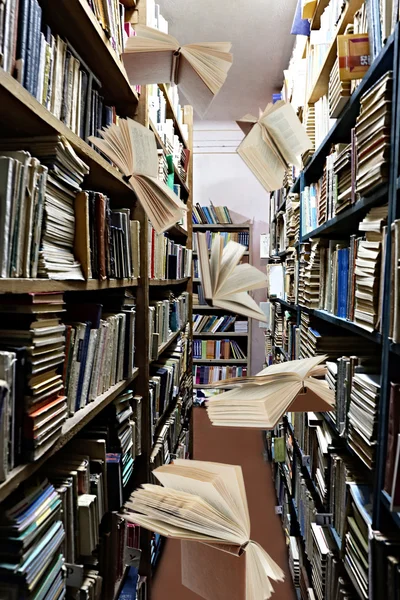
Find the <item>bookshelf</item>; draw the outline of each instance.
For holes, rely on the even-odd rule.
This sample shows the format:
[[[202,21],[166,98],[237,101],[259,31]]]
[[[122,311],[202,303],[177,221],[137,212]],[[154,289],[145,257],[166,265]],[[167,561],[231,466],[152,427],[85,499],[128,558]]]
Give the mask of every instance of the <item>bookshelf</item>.
[[[391,333],[391,315],[396,309],[391,279],[395,262],[392,223],[400,217],[399,200],[398,97],[399,23],[378,51],[368,71],[353,92],[344,108],[310,158],[304,160],[303,168],[286,187],[272,195],[270,222],[273,229],[284,217],[286,228],[290,219],[285,200],[290,196],[300,203],[300,215],[294,235],[285,235],[285,249],[271,255],[271,264],[282,265],[283,293],[270,297],[273,319],[267,345],[267,364],[324,353],[328,354],[329,365],[337,364],[337,375],[328,367],[327,381],[336,384],[337,409],[329,413],[288,413],[274,431],[265,433],[266,445],[270,458],[274,462],[274,448],[280,438],[284,438],[284,457],[274,464],[274,478],[278,504],[289,547],[289,565],[299,564],[302,570],[295,583],[318,590],[322,584],[324,597],[330,597],[329,586],[336,575],[322,583],[317,571],[322,564],[331,569],[330,556],[338,561],[335,573],[347,581],[350,598],[377,598],[388,585],[387,555],[399,556],[396,541],[400,519],[386,486],[385,476],[394,457],[387,454],[390,423],[391,382],[398,382],[399,352]],[[394,72],[391,96],[390,148],[387,177],[370,191],[359,195],[342,210],[329,218],[327,214],[310,232],[304,226],[307,197],[304,190],[321,180],[332,144],[349,144],[351,129],[356,126],[363,97],[389,70]],[[332,240],[349,240],[352,235],[362,236],[364,232],[358,227],[371,210],[388,204],[386,247],[379,276],[381,287],[375,288],[376,299],[381,292],[380,320],[368,329],[352,319],[338,315],[338,307],[328,311],[321,300],[319,306],[313,303],[307,271],[312,268],[312,248],[327,248]],[[373,433],[365,433],[363,451],[357,437],[357,423],[354,418],[356,386],[363,374],[362,367],[355,371],[340,371],[352,355],[364,357],[364,363],[370,365],[369,373],[375,373],[378,392]],[[313,104],[328,92],[329,74],[336,58],[336,35],[343,32],[363,3],[349,1],[346,5],[333,40],[305,104]],[[358,518],[366,504],[371,508],[370,516],[361,517],[371,537],[365,556],[368,566],[362,570],[351,566],[348,515]],[[311,23],[311,29],[318,29],[321,15],[328,2],[320,0]],[[324,563],[317,557],[320,549],[315,524],[329,550]],[[368,7],[376,17],[379,13],[379,3],[371,0]],[[291,270],[286,261],[289,247],[295,267]],[[367,495],[355,499],[357,485]],[[316,277],[327,277],[317,263]],[[291,546],[297,546],[297,563],[293,558]],[[323,347],[323,338],[333,341]],[[370,38],[379,36],[369,30]],[[339,347],[348,339],[346,349]],[[320,261],[328,259],[322,252]]]
[[[114,401],[129,390],[142,398],[141,432],[141,454],[135,457],[133,469],[123,490],[123,501],[137,485],[151,481],[151,472],[154,467],[150,460],[154,447],[151,430],[149,381],[155,364],[169,358],[182,335],[191,330],[191,299],[189,299],[188,320],[176,331],[171,331],[167,341],[159,346],[156,359],[150,360],[149,309],[151,302],[170,293],[172,297],[192,290],[191,276],[178,279],[149,279],[149,241],[148,220],[134,193],[119,171],[88,143],[76,134],[25,89],[11,74],[0,68],[1,138],[63,135],[81,159],[88,165],[90,172],[84,179],[81,189],[92,190],[109,196],[112,209],[129,208],[130,219],[140,222],[140,276],[121,279],[90,279],[83,281],[30,278],[0,278],[0,298],[5,294],[52,293],[65,293],[67,304],[77,302],[101,303],[125,291],[134,297],[136,314],[134,343],[135,353],[133,370],[103,393],[65,419],[58,437],[43,454],[33,462],[19,461],[0,484],[0,513],[12,493],[16,499],[23,485],[32,476],[46,477],[50,465],[64,457],[66,451],[104,417],[113,406]],[[147,87],[142,87],[140,95],[130,84],[122,62],[112,43],[112,39],[101,26],[87,0],[62,0],[56,4],[48,0],[39,0],[43,22],[51,28],[52,33],[66,39],[95,76],[100,80],[104,102],[114,107],[118,117],[130,117],[151,128],[155,134],[158,147],[166,151],[154,124],[149,122],[149,114]],[[187,352],[178,386],[161,420],[177,430],[169,449],[169,456],[188,451],[188,444],[183,439],[189,427],[192,386],[191,352]],[[170,100],[167,86],[163,85],[159,88],[167,103],[167,117],[172,119],[180,143],[191,152],[185,177],[174,163],[174,183],[180,185],[182,198],[191,216],[192,200],[193,159],[191,153],[193,145],[193,111],[191,106],[182,107],[182,116],[175,113],[174,105]],[[154,565],[151,559],[151,535],[142,531],[140,537],[141,560],[139,573],[148,578],[145,585],[149,598],[151,593],[151,581]],[[177,224],[167,232],[170,239],[191,249],[192,240],[191,219],[187,218],[187,228]],[[138,11],[135,0],[122,0],[126,9],[125,18],[146,23],[146,0],[141,0]],[[122,571],[114,582],[104,589],[102,599],[109,600],[119,597],[127,569],[124,562]],[[79,564],[79,555],[65,561],[72,566]],[[101,530],[103,535],[110,512],[101,521]],[[113,572],[114,566],[110,565],[109,572]],[[116,529],[111,529],[113,538]],[[115,506],[114,513],[121,507]]]
[[[235,323],[230,324],[227,331],[207,331],[193,330],[193,344],[201,344],[201,358],[196,355],[193,356],[194,377],[196,382],[197,366],[200,370],[230,367],[241,369],[237,373],[234,369],[229,375],[218,377],[223,379],[232,376],[239,376],[243,368],[247,369],[247,373],[250,373],[251,363],[251,320],[237,316],[236,321],[247,321],[247,332],[235,331]],[[251,226],[247,223],[242,224],[226,223],[214,224],[193,224],[193,236],[196,232],[227,233],[238,233],[243,232],[248,235],[248,249],[243,256],[245,261],[251,262]],[[209,315],[211,319],[213,315],[219,318],[231,315],[228,311],[223,310],[203,304],[193,304],[193,317]],[[222,349],[222,344],[230,344],[229,358],[206,358],[207,341],[212,344],[214,355]],[[232,342],[238,344],[244,358],[233,358]],[[201,279],[197,277],[192,277],[193,292],[198,294],[198,288],[201,284]],[[200,384],[195,384],[193,389],[205,391]],[[195,249],[192,256],[197,260],[198,255]]]

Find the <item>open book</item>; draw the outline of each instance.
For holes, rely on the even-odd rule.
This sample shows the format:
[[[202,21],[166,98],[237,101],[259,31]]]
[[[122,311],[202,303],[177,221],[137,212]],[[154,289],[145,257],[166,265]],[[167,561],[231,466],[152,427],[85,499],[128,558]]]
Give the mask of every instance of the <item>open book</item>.
[[[212,243],[211,255],[209,259],[206,237],[205,233],[197,233],[197,241],[201,280],[205,298],[210,305],[255,319],[266,322],[266,317],[254,300],[247,292],[256,289],[266,287],[267,276],[257,269],[249,264],[238,264],[246,250],[244,246],[236,242],[231,241],[224,247],[222,235],[216,235]]]
[[[248,114],[241,119],[237,123],[244,133],[245,137],[237,149],[238,153],[266,190],[270,192],[281,188],[285,173],[290,164],[301,168],[300,154],[313,147],[312,143],[297,116],[291,104],[279,101],[274,104],[269,104],[258,119]]]
[[[241,467],[216,463],[176,459],[173,464],[163,465],[152,472],[163,486],[145,484],[134,492],[124,507],[122,517],[151,531],[187,542],[186,547],[197,562],[182,560],[182,579],[185,585],[207,600],[223,600],[227,598],[238,600],[263,600],[269,598],[273,590],[270,580],[283,581],[284,573],[259,544],[250,541],[250,520],[245,487]],[[242,578],[242,594],[238,595],[235,589],[231,591],[229,578],[222,580],[223,588],[221,596],[221,573],[218,562],[230,559],[224,553],[231,555],[231,572],[240,571]],[[186,553],[182,552],[183,560]]]
[[[252,427],[264,429],[273,429],[281,419],[285,412],[303,412],[307,411],[320,412],[330,411],[334,408],[335,396],[324,379],[316,379],[324,375],[326,367],[320,364],[327,359],[327,355],[285,362],[267,367],[255,376],[231,379],[212,384],[212,388],[232,386],[232,389],[212,397],[207,402],[207,411],[212,424],[216,426],[245,427]]]
[[[231,43],[227,42],[209,42],[185,45],[181,47],[178,41],[173,36],[152,28],[141,25],[135,25],[136,36],[130,37],[126,42],[123,60],[131,85],[140,85],[171,82],[177,84],[184,94],[187,100],[196,110],[200,116],[204,116],[210,104],[225,82],[229,70],[232,64]]]
[[[171,188],[158,178],[158,159],[156,142],[154,134],[150,130],[130,118],[119,120],[119,126],[113,124],[100,132],[102,138],[92,136],[88,139],[115,164],[123,174],[125,179],[135,192],[156,232],[160,233],[167,230],[181,219],[183,214],[187,209]]]

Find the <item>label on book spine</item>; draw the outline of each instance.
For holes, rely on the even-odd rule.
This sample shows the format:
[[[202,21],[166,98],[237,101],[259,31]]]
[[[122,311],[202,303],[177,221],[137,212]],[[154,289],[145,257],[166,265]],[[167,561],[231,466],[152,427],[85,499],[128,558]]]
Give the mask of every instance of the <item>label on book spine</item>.
[[[283,509],[282,505],[278,505],[280,506],[275,506],[275,514],[279,515],[283,514]]]

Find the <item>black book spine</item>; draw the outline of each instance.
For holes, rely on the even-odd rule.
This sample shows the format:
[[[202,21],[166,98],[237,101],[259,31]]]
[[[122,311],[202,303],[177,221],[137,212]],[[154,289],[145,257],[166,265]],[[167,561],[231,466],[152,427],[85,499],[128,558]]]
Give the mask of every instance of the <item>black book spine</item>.
[[[87,113],[87,99],[88,79],[88,75],[85,70],[81,69],[82,76],[81,99],[80,97],[81,107],[81,114],[80,133],[80,137],[85,140],[86,140]]]
[[[27,27],[26,48],[25,52],[24,75],[23,86],[31,93],[32,66],[32,50],[34,35],[34,29],[33,25],[34,21],[34,0],[28,0],[28,23],[31,23],[31,26]]]
[[[67,112],[68,108],[68,99],[69,77],[69,65],[71,58],[71,54],[69,50],[66,51],[66,57],[64,65],[63,86],[63,95],[61,107],[61,113],[60,118],[63,123],[66,123]]]
[[[17,67],[17,80],[24,85],[24,76],[26,64],[26,53],[28,29],[29,5],[29,0],[20,0],[18,19],[18,27],[16,51]]]

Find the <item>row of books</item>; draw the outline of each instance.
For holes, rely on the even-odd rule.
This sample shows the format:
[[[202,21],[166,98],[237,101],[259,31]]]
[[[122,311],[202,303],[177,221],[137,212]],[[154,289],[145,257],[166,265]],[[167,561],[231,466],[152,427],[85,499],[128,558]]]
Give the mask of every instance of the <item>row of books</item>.
[[[98,135],[98,129],[117,121],[115,108],[105,103],[101,83],[72,46],[49,28],[43,17],[41,6],[37,0],[14,0],[6,5],[4,13],[4,33],[2,41],[3,68],[18,80],[39,102],[79,136],[86,140],[91,135]]]
[[[127,35],[127,29],[125,21],[125,5],[117,0],[111,0],[111,2],[104,3],[100,0],[87,0],[91,8],[102,28],[107,35],[112,47],[119,57],[123,53],[125,42]]]
[[[210,202],[210,206],[200,206],[197,202],[197,204],[193,206],[192,215],[193,224],[232,224],[232,220],[229,209],[226,206],[216,207]]]
[[[62,293],[34,293],[23,295],[3,295],[0,302],[1,375],[3,436],[1,447],[1,480],[5,480],[10,470],[23,460],[36,460],[55,444],[61,433],[66,418],[85,406],[118,382],[132,375],[134,364],[135,315],[134,298],[129,296],[120,298],[115,294],[99,298],[104,304],[94,304],[83,297],[75,298],[65,306]]]
[[[181,392],[181,387],[182,381],[187,372],[189,355],[188,350],[188,340],[187,335],[182,334],[175,344],[156,362],[152,362],[150,371],[151,377],[149,384],[150,396],[150,405],[151,439],[153,440],[159,425],[168,410],[174,407]]]
[[[140,276],[140,222],[130,218],[130,209],[126,208],[118,209],[111,209],[109,198],[102,193],[82,191],[75,198],[75,228],[74,251],[76,259],[80,262],[85,279],[97,279],[128,278]]]
[[[236,359],[242,359],[246,360],[246,354],[235,340],[224,339],[220,340],[193,340],[193,359]]]
[[[367,92],[361,98],[361,106],[355,129],[353,130],[351,143],[334,144],[327,158],[322,177],[317,182],[305,187],[302,193],[301,203],[302,215],[302,235],[308,233],[332,218],[348,207],[356,202],[358,197],[370,194],[378,186],[388,181],[389,149],[388,137],[390,133],[391,111],[392,77],[391,73],[387,73]]]
[[[359,225],[360,236],[352,235],[349,242],[338,240],[330,240],[326,243],[321,239],[315,239],[310,243],[301,244],[300,250],[299,285],[298,302],[309,308],[324,309],[342,318],[346,318],[371,331],[381,327],[383,292],[383,270],[387,230],[387,205],[385,206],[372,208]]]
[[[154,229],[149,222],[149,279],[181,279],[191,276],[192,250],[171,240],[166,233],[156,234]]]
[[[211,250],[212,243],[216,236],[222,236],[224,248],[229,241],[234,241],[244,246],[248,249],[249,247],[249,237],[250,235],[248,230],[243,231],[233,232],[220,231],[222,232],[214,232],[208,231],[204,232],[206,236],[206,240],[208,249]],[[197,235],[196,232],[193,236],[193,251],[197,253]]]
[[[173,166],[175,165],[183,181],[186,181],[190,155],[190,151],[183,142],[175,128],[173,118],[167,118],[167,101],[163,92],[157,84],[148,86],[148,96],[149,118],[156,129],[158,133],[166,151],[166,157],[169,163],[169,173],[174,174]],[[181,125],[180,129],[185,139],[188,139],[188,129],[187,125]]]
[[[178,298],[174,298],[172,292],[165,291],[161,300],[151,300],[149,308],[149,356],[150,360],[154,360],[158,358],[159,348],[168,341],[173,334],[179,331],[184,327],[188,320],[189,310],[189,296],[188,292],[183,292]]]
[[[238,377],[247,376],[247,367],[217,366],[203,366],[197,365],[193,367],[194,384],[199,385],[211,384],[218,381]]]
[[[238,332],[238,327],[240,327],[241,332],[248,332],[248,321],[239,321],[236,316],[229,315],[221,316],[211,315],[193,314],[193,333],[208,333],[227,332],[231,331]]]

